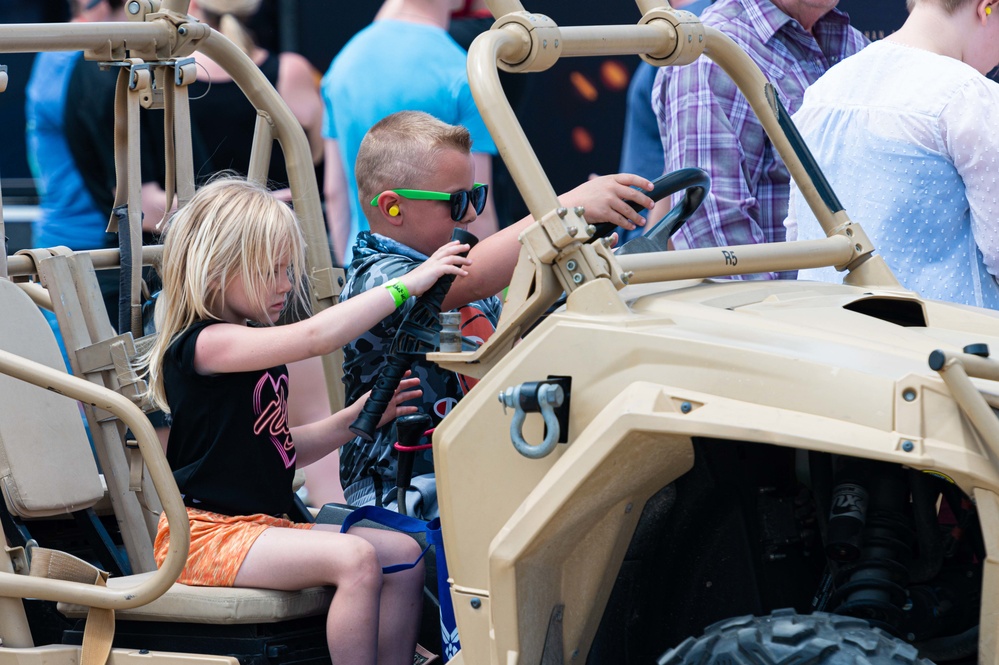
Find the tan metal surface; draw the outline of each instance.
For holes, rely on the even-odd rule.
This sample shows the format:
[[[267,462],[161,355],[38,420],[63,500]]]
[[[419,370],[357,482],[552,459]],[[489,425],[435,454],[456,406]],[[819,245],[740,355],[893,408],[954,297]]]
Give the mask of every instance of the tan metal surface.
[[[180,653],[173,653],[131,649],[112,649],[107,665],[240,665],[235,657]],[[56,663],[75,665],[79,662],[81,647],[73,646],[54,645],[29,649],[5,648],[0,651],[0,665],[52,665]]]
[[[844,309],[849,303],[871,297],[869,291],[841,285],[786,282],[778,285],[712,284],[648,285],[625,290],[627,309],[601,305],[610,294],[594,285],[575,291],[565,313],[551,316],[510,352],[452,412],[435,434],[435,455],[449,567],[456,586],[489,594],[490,632],[481,634],[483,608],[475,611],[464,594],[456,606],[467,662],[504,662],[515,653],[526,663],[537,660],[547,615],[555,599],[566,602],[564,649],[585,653],[606,592],[620,564],[620,553],[591,543],[585,563],[571,554],[588,529],[596,529],[615,497],[631,497],[635,505],[644,505],[645,492],[631,488],[647,467],[668,461],[677,440],[692,436],[756,442],[892,462],[945,474],[970,493],[975,487],[999,491],[999,475],[987,447],[968,424],[947,387],[925,362],[931,350],[957,347],[972,340],[999,345],[999,319],[994,313],[927,302],[926,313],[934,328],[903,328]],[[517,454],[505,433],[511,420],[494,397],[508,386],[552,375],[572,375],[573,397],[568,444],[542,460],[530,460]],[[585,473],[599,458],[614,479],[610,497]],[[648,450],[640,453],[636,439],[607,432],[622,424],[648,433]],[[589,526],[570,538],[559,526],[578,512]],[[539,416],[529,416],[525,438],[540,440]],[[560,587],[562,566],[570,566],[573,584]],[[592,440],[611,447],[605,454],[594,454]],[[674,475],[664,472],[654,475],[664,486]],[[676,407],[683,401],[693,406],[686,415]],[[585,595],[585,579],[598,586]],[[487,661],[482,639],[491,643]],[[901,298],[888,290],[878,297]]]

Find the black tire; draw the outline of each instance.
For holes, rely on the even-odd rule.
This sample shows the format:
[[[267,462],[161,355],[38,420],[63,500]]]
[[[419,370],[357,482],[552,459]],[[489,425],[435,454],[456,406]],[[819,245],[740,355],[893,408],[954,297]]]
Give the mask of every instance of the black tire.
[[[747,616],[729,619],[709,626],[701,638],[689,638],[660,657],[659,665],[802,665],[932,665],[931,661],[920,658],[915,647],[871,626],[863,619],[820,613],[801,615],[789,608],[765,617]]]

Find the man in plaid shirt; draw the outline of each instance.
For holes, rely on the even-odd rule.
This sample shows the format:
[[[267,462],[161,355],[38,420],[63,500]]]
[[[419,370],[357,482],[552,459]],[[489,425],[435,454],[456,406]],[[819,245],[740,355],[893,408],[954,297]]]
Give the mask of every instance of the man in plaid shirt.
[[[711,175],[711,190],[701,206],[672,239],[677,249],[776,242],[785,240],[784,222],[788,207],[790,176],[748,103],[729,76],[709,58],[703,57],[684,67],[663,67],[658,71],[652,95],[665,155],[665,173],[684,167],[700,167]],[[869,40],[849,25],[849,16],[835,8],[839,0],[718,0],[700,14],[703,23],[728,35],[745,50],[776,88],[789,114],[798,110],[806,88],[831,66],[866,46]],[[740,276],[736,279],[794,278],[794,272]]]

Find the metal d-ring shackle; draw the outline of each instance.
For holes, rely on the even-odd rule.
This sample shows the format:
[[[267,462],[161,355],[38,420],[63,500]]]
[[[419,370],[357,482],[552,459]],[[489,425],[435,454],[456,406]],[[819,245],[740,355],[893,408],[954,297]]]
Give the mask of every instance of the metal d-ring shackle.
[[[556,383],[538,382],[527,382],[516,386],[510,387],[499,394],[499,401],[506,407],[515,408],[514,416],[510,428],[511,440],[516,450],[524,456],[531,459],[540,459],[550,454],[555,448],[560,437],[560,428],[555,409],[563,404],[565,397],[562,387]],[[528,411],[533,412],[540,412],[546,425],[545,436],[541,443],[536,445],[530,444],[524,439],[522,429]]]

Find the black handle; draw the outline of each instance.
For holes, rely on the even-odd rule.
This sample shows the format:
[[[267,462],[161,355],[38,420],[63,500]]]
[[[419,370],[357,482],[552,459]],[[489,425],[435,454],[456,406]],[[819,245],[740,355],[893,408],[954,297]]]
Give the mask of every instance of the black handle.
[[[364,405],[361,413],[349,428],[353,433],[368,442],[374,441],[373,435],[388,405],[391,401],[405,373],[409,368],[411,361],[407,358],[399,354],[392,354],[387,357],[385,365],[381,369],[369,396]]]
[[[412,448],[418,446],[423,435],[430,427],[432,422],[429,415],[422,413],[418,413],[399,417],[395,422],[399,439],[399,448]],[[411,481],[415,452],[411,450],[398,450],[398,460],[399,460],[396,485],[401,490],[407,489]]]

